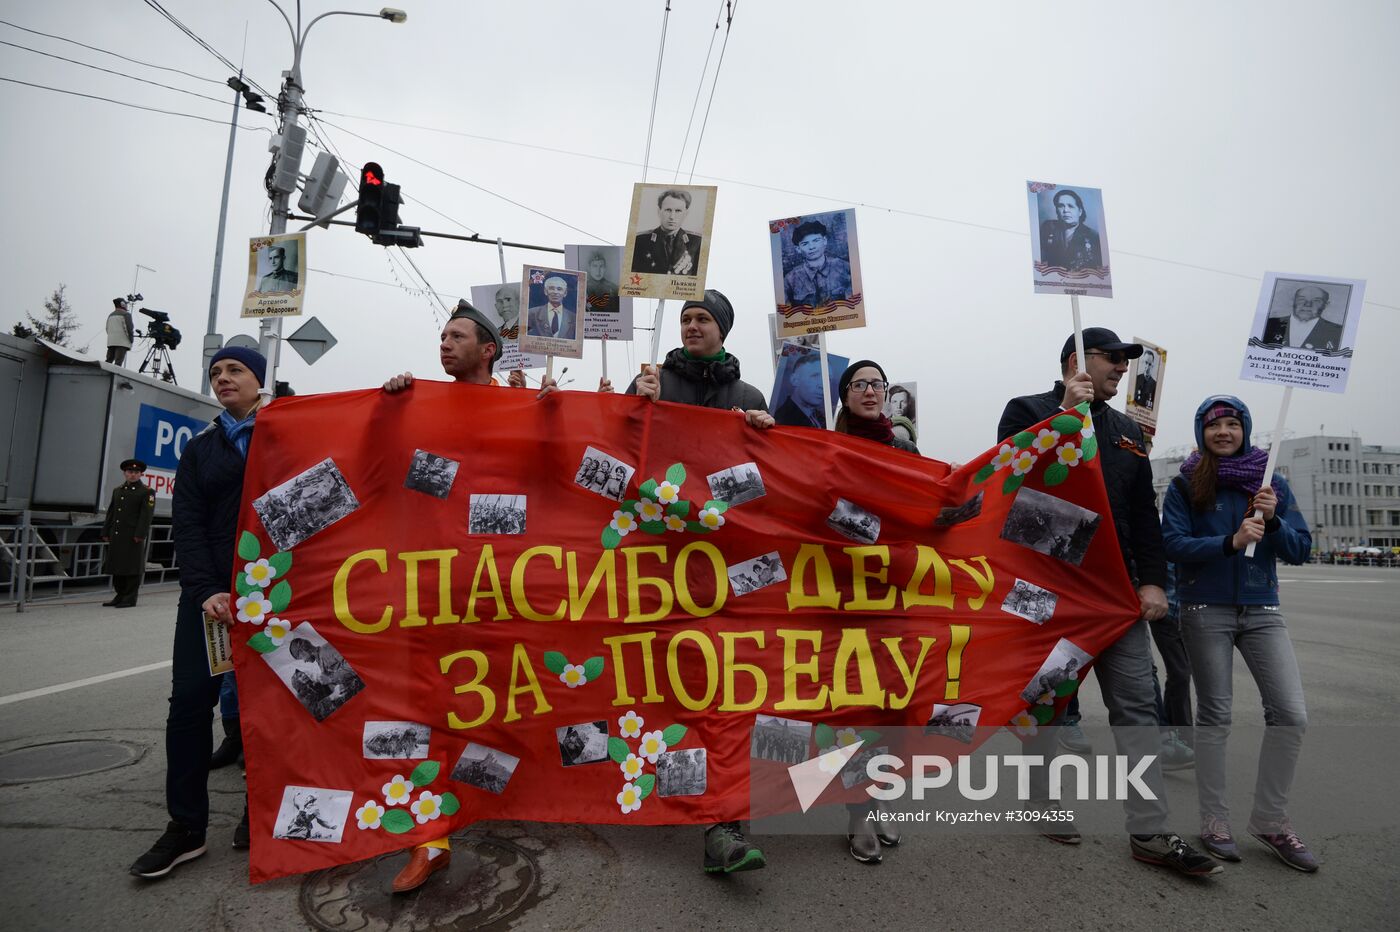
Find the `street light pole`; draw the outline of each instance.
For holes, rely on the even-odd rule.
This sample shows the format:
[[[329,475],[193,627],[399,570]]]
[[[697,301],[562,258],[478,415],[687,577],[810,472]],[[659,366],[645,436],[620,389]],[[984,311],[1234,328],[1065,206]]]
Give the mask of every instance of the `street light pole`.
[[[303,48],[307,36],[316,23],[325,18],[338,15],[379,18],[398,24],[407,20],[405,11],[385,7],[377,13],[364,13],[349,11],[330,11],[313,18],[304,29],[300,29],[300,2],[298,6],[297,26],[293,25],[276,0],[269,0],[286,22],[293,41],[294,57],[291,70],[284,73],[283,91],[279,103],[279,124],[283,138],[287,137],[287,128],[297,126],[302,109],[303,86],[300,67]],[[282,317],[264,317],[260,324],[259,349],[267,361],[267,373],[260,393],[269,400],[274,394],[281,347]],[[285,234],[290,213],[290,192],[274,191],[271,196],[272,206],[270,235]]]
[[[222,191],[220,213],[217,233],[210,301],[204,345],[204,360],[201,365],[201,393],[210,395],[209,366],[210,350],[218,347],[212,342],[217,326],[218,299],[232,168],[241,95],[239,89],[235,88],[226,160],[226,168]],[[242,87],[242,71],[237,82]]]

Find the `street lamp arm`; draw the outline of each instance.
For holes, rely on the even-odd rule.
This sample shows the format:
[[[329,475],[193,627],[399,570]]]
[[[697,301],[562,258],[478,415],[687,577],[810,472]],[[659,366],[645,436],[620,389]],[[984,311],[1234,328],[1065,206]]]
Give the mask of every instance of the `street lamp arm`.
[[[295,48],[297,44],[297,38],[295,29],[286,13],[275,0],[268,0],[280,14],[287,26]]]
[[[307,37],[313,26],[322,19],[332,16],[338,15],[377,18],[382,18],[379,13],[367,13],[348,11],[329,11],[315,17],[307,24],[295,46],[293,74],[300,85],[300,62],[302,50]]]

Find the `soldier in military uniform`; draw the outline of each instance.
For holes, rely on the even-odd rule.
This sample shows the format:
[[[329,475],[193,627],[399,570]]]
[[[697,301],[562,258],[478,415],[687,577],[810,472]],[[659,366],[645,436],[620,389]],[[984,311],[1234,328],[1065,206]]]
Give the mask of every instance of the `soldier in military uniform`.
[[[134,458],[122,461],[121,466],[125,481],[113,491],[103,528],[102,540],[109,543],[105,571],[111,575],[115,593],[114,598],[103,605],[112,607],[125,608],[136,606],[137,593],[144,574],[146,541],[150,528],[155,505],[155,492],[140,480],[147,467],[145,463]]]
[[[258,288],[259,292],[267,293],[272,292],[288,292],[293,291],[297,288],[299,277],[295,270],[289,270],[285,268],[287,250],[281,246],[273,246],[268,248],[268,258],[272,266],[272,271],[261,278]]]
[[[658,200],[659,226],[653,230],[636,236],[634,242],[632,272],[694,276],[698,274],[702,234],[686,231],[683,226],[692,202],[691,193],[679,188],[662,192]]]

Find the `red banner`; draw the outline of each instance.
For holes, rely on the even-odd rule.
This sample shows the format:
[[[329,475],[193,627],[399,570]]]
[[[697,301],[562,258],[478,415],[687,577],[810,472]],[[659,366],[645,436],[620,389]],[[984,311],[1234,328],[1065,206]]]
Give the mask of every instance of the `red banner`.
[[[1089,418],[1071,410],[951,471],[947,464],[835,433],[797,429],[752,430],[740,415],[611,395],[517,391],[419,381],[398,395],[377,390],[281,400],[260,414],[247,468],[236,570],[235,650],[247,753],[254,882],[360,859],[444,836],[478,819],[657,824],[707,823],[746,816],[751,766],[782,768],[882,726],[919,725],[962,741],[977,726],[1011,724],[1025,733],[1044,723],[1096,652],[1136,618],[1139,607],[1118,553]],[[936,447],[936,415],[923,442]]]

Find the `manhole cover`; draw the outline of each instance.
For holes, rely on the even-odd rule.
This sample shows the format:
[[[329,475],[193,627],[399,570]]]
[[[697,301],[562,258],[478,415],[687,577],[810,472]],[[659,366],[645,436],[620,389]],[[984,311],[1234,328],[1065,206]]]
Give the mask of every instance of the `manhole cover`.
[[[438,873],[418,891],[402,896],[386,895],[394,877],[407,861],[399,852],[323,871],[308,877],[301,887],[300,909],[315,928],[335,932],[372,930],[465,930],[482,928],[518,913],[532,902],[540,884],[540,866],[534,855],[512,841],[483,832],[471,831],[452,837],[452,862],[446,870]]]
[[[0,784],[8,785],[79,776],[111,769],[132,764],[141,759],[146,750],[142,746],[109,740],[69,740],[23,747],[0,754]]]

